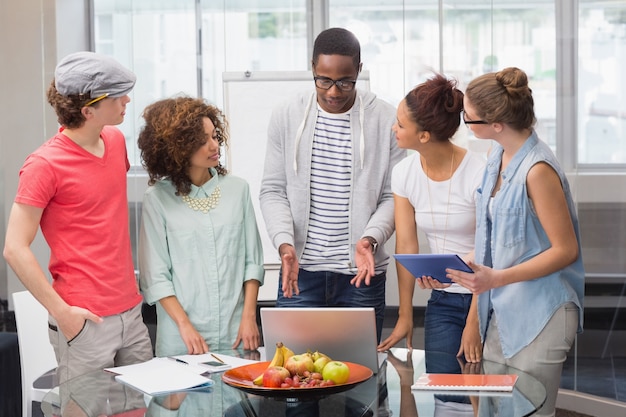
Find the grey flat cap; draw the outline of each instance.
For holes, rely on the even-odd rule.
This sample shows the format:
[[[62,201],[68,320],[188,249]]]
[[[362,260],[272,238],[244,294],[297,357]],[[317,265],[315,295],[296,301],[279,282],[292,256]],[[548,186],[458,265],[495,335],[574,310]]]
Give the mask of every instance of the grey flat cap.
[[[55,70],[55,85],[58,92],[64,96],[80,94],[86,94],[88,98],[96,98],[106,94],[110,97],[120,97],[130,93],[136,81],[136,75],[109,56],[85,51],[70,54],[63,58],[58,64]]]

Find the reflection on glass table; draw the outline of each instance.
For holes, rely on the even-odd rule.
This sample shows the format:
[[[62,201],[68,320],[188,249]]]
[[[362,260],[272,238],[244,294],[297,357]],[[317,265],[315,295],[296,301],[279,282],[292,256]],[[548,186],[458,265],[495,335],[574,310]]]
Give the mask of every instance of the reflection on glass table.
[[[211,388],[197,391],[179,392],[156,396],[149,396],[117,381],[113,374],[103,371],[96,371],[68,381],[47,394],[42,403],[42,410],[47,417],[101,417],[105,416],[144,417],[178,416],[191,417],[264,417],[352,417],[375,416],[428,417],[475,416],[488,417],[495,416],[512,417],[529,415],[542,405],[545,398],[545,390],[539,382],[530,376],[519,371],[484,361],[475,369],[466,366],[450,355],[393,348],[378,372],[366,381],[346,391],[316,396],[309,395],[288,397],[259,396],[223,383],[219,372],[210,376],[216,382]],[[448,366],[454,361],[460,373],[463,365],[463,372],[514,373],[520,375],[512,394],[504,395],[498,393],[478,396],[455,395],[451,396],[411,390],[411,386],[417,377],[425,371],[427,360],[430,367]],[[218,352],[233,356],[249,356],[250,352],[234,351]]]
[[[546,395],[544,386],[532,376],[511,367],[486,361],[477,364],[467,363],[452,355],[438,352],[426,352],[422,350],[409,351],[405,349],[395,348],[388,353],[385,379],[388,393],[388,409],[394,411],[394,415],[405,417],[458,417],[462,416],[473,417],[521,417],[531,415],[544,403]],[[515,374],[519,376],[512,392],[508,393],[487,391],[466,393],[458,391],[424,391],[412,390],[411,386],[423,372],[438,373],[473,373],[496,374]]]

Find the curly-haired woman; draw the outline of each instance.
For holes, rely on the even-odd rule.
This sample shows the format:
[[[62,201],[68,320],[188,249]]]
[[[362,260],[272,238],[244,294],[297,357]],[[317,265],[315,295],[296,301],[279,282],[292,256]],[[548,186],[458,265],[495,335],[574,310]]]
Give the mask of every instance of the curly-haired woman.
[[[146,108],[143,116],[146,122],[138,138],[143,164],[150,177],[143,201],[139,251],[140,285],[147,303],[157,304],[157,320],[156,355],[199,354],[212,350],[238,347],[243,342],[244,349],[255,350],[261,344],[256,318],[256,301],[264,276],[262,248],[247,181],[229,174],[220,162],[220,149],[226,146],[228,139],[227,122],[221,110],[201,99],[177,97],[157,101]]]

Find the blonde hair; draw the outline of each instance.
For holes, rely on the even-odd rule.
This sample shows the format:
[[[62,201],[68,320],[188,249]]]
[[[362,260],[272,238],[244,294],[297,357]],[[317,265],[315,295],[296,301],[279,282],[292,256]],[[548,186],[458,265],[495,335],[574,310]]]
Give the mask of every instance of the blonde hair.
[[[510,67],[497,72],[488,73],[480,76],[470,82],[466,90],[465,95],[476,111],[476,116],[490,123],[505,123],[517,130],[531,129],[537,121],[534,112],[534,102],[526,73],[517,67]]]

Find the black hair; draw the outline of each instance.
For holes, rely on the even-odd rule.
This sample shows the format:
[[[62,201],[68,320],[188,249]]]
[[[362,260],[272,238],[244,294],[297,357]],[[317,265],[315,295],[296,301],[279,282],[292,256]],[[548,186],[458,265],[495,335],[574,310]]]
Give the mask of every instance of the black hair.
[[[358,69],[361,62],[360,51],[360,43],[353,33],[343,28],[330,28],[321,32],[317,37],[314,43],[313,52],[313,65],[317,64],[319,55],[339,55],[352,57],[355,68]]]

